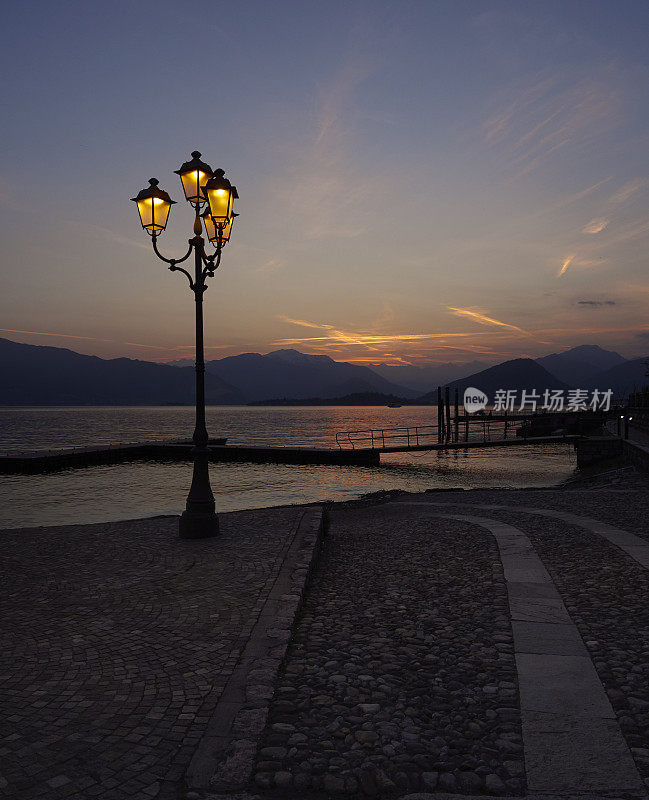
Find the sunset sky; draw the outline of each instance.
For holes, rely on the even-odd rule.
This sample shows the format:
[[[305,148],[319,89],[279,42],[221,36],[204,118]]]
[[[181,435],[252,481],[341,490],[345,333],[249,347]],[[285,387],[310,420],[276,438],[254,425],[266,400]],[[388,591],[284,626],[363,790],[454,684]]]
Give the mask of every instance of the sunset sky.
[[[184,253],[193,218],[174,171],[197,148],[212,168],[222,167],[239,190],[239,218],[206,297],[207,357],[290,347],[359,363],[419,364],[542,355],[582,343],[597,343],[630,357],[649,354],[649,3],[644,0],[430,0],[418,2],[149,2],[10,1],[2,14],[2,108],[0,336],[29,343],[61,346],[85,353],[163,361],[193,355],[193,298],[184,279],[155,258],[130,199],[154,176],[177,202],[159,246],[168,257]]]

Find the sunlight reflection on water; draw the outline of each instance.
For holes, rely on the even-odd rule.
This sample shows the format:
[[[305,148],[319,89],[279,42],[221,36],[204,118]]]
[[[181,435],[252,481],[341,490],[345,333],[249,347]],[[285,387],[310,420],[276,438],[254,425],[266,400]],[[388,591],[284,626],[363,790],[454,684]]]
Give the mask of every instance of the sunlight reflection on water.
[[[390,489],[413,491],[447,487],[512,487],[552,485],[571,475],[574,469],[574,456],[570,444],[445,453],[392,454],[382,457],[381,467],[254,464],[211,464],[212,485],[219,512],[283,504],[350,499],[369,492]],[[186,463],[142,462],[86,468],[42,475],[0,476],[0,527],[82,523],[181,513],[191,477],[191,466]],[[187,437],[191,432],[194,412],[189,408],[0,408],[0,452]],[[228,436],[229,443],[305,445],[335,447],[335,432],[340,430],[433,424],[435,410],[430,407],[405,407],[395,410],[381,407],[236,408],[216,407],[208,408],[208,423],[211,436]]]

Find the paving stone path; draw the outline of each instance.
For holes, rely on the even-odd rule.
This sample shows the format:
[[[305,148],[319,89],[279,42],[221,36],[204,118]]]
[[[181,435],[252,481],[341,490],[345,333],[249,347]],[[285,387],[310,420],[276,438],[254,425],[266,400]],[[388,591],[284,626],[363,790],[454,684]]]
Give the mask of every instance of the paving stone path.
[[[583,677],[594,668],[616,720],[605,737],[590,723],[573,732],[563,744],[567,772],[562,773],[568,793],[571,780],[597,794],[617,791],[626,796],[640,796],[649,786],[649,612],[646,601],[649,592],[649,572],[647,568],[647,524],[644,510],[649,499],[648,492],[605,493],[544,491],[540,492],[502,491],[431,495],[412,501],[435,509],[438,514],[443,506],[458,512],[490,517],[487,525],[511,524],[525,532],[548,571],[580,635],[583,650],[590,658],[585,669],[572,670],[569,651],[557,662],[564,667],[556,676],[558,688],[564,676],[572,674],[573,695]],[[530,791],[542,787],[542,776],[533,777],[530,767],[541,753],[526,740],[527,775]],[[588,775],[580,775],[588,747],[604,750]],[[529,593],[529,613],[545,612],[546,594],[540,599]],[[537,659],[536,691],[542,688],[543,675],[553,674],[549,666]],[[601,521],[602,516],[609,520],[622,517],[631,531]],[[626,780],[617,770],[632,755],[636,769],[624,769]],[[522,659],[517,655],[522,700],[525,682],[521,673]],[[575,702],[564,702],[565,715],[571,716]],[[561,772],[550,758],[547,763],[555,777]],[[619,750],[619,734],[626,740],[626,755]],[[560,735],[555,742],[555,755],[561,751]],[[599,708],[601,720],[606,719],[606,707]],[[624,513],[617,514],[616,504],[623,505]],[[535,648],[544,650],[537,635]],[[638,772],[644,781],[637,784]],[[518,624],[514,622],[515,640]]]
[[[221,536],[208,540],[179,540],[176,519],[168,517],[117,523],[0,532],[2,558],[0,652],[0,690],[3,708],[0,753],[0,796],[15,798],[177,798],[193,755],[203,747],[203,765],[218,770],[219,750],[206,745],[204,738],[213,733],[213,718],[225,687],[232,689],[232,675],[238,675],[243,685],[263,683],[258,676],[240,668],[241,657],[251,645],[259,655],[272,656],[268,649],[284,642],[298,604],[319,527],[319,514],[298,507],[221,515]],[[257,623],[271,600],[274,613],[273,625],[265,627],[260,648]],[[265,684],[272,686],[283,650],[265,665]],[[264,713],[263,697],[254,706]]]
[[[520,702],[527,777],[529,792],[568,795],[588,791],[611,795],[617,793],[643,794],[643,786],[621,732],[615,720],[615,715],[577,628],[572,622],[558,591],[527,536],[517,528],[499,521],[475,516],[461,515],[452,519],[463,519],[491,530],[497,541],[503,562],[508,592],[520,691]]]
[[[266,734],[258,754],[255,782],[262,789],[376,797],[418,791],[461,791],[466,793],[519,794],[524,790],[523,750],[512,634],[505,583],[496,542],[489,532],[462,521],[441,520],[435,525],[417,510],[381,506],[374,508],[333,510],[328,536],[274,696]]]
[[[263,800],[391,797],[402,800],[526,796],[529,800],[649,798],[649,523],[647,482],[629,487],[611,480],[609,489],[436,492],[331,506],[330,527],[300,611],[301,595],[318,542],[313,512],[297,508],[223,515],[223,535],[214,542],[180,542],[172,518],[102,525],[1,532],[6,579],[1,588],[0,690],[8,701],[0,753],[0,795],[13,798],[155,798],[189,800]]]
[[[394,499],[386,504],[332,508],[329,539],[310,588],[273,698],[268,724],[257,755],[255,786],[259,797],[395,797],[425,800],[454,794],[465,797],[525,795],[530,798],[644,798],[649,794],[649,587],[649,573],[643,564],[648,533],[644,517],[649,492],[487,491],[452,492]],[[618,524],[617,505],[626,527]],[[497,614],[484,614],[485,605]]]

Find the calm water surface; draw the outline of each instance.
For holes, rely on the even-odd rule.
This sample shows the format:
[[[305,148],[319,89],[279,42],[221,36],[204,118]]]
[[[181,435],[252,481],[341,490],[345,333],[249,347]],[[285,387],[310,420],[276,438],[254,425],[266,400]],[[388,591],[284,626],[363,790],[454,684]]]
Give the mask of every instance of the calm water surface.
[[[566,444],[446,453],[414,453],[383,456],[381,467],[316,466],[261,464],[212,464],[210,468],[217,509],[227,511],[291,503],[350,499],[369,492],[395,488],[411,491],[448,487],[515,487],[553,485],[571,475],[576,465],[572,447]],[[138,462],[29,476],[0,476],[0,527],[14,527],[94,522],[181,512],[192,475],[189,463]],[[0,453],[190,437],[193,427],[193,409],[186,407],[69,407],[61,408],[0,408]],[[405,407],[394,409],[383,407],[209,407],[206,414],[210,436],[228,436],[228,443],[336,447],[336,431],[435,424],[434,407]]]

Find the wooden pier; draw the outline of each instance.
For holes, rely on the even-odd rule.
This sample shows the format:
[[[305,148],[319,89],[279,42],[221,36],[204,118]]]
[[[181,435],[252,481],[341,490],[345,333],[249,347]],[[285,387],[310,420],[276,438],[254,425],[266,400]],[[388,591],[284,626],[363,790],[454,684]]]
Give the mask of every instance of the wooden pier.
[[[413,434],[412,443],[382,445],[377,441],[374,447],[351,447],[347,449],[296,447],[253,446],[209,444],[209,462],[218,463],[264,463],[375,466],[380,464],[380,455],[385,454],[430,451],[452,451],[472,449],[573,442],[581,437],[573,435],[566,435],[523,438],[493,439],[482,441],[460,441],[417,443]],[[191,442],[155,442],[99,447],[76,448],[57,451],[9,454],[0,457],[0,474],[37,474],[84,467],[143,461],[190,461],[192,457],[192,447]]]
[[[0,456],[0,474],[36,474],[91,466],[144,461],[190,461],[192,457],[192,442],[185,440],[170,440],[172,441],[132,443],[108,446],[69,448],[55,451],[14,453]],[[347,450],[320,448],[226,445],[226,439],[210,439],[209,456],[211,462],[241,462],[264,463],[305,464],[376,465],[380,460],[379,453],[365,448]]]

